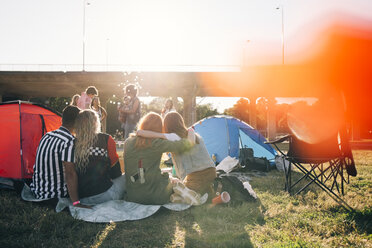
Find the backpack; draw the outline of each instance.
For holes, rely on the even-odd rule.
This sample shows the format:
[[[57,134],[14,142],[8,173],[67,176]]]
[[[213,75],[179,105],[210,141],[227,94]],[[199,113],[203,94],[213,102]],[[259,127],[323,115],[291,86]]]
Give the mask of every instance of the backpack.
[[[254,153],[252,148],[245,147],[240,149],[239,156],[239,162],[242,167],[237,171],[257,170],[260,171],[264,171],[266,172],[270,170],[270,163],[267,158],[263,157],[260,158],[254,157]]]
[[[236,177],[225,174],[219,174],[219,175],[215,180],[214,185],[214,189],[216,193],[217,194],[222,193],[220,192],[227,191],[230,195],[231,199],[229,203],[230,204],[234,205],[236,204],[240,204],[247,201],[252,201],[256,200],[244,187],[242,182]]]

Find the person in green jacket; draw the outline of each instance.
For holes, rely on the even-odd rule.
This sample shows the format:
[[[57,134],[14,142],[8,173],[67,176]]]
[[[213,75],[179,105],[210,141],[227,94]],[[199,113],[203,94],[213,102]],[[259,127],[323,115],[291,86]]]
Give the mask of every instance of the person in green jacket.
[[[124,143],[124,160],[126,180],[126,190],[127,192],[125,200],[138,203],[150,205],[162,205],[170,202],[171,196],[180,187],[185,187],[177,183],[172,184],[168,174],[162,174],[160,168],[161,157],[164,152],[182,152],[190,149],[192,144],[186,139],[182,139],[178,141],[173,141],[157,138],[150,138],[140,137],[132,134]],[[163,129],[162,117],[158,114],[150,112],[140,120],[138,130],[147,130],[161,133]],[[185,188],[187,195],[191,195],[199,201],[198,194]],[[192,203],[194,199],[190,200],[192,205],[199,205]]]

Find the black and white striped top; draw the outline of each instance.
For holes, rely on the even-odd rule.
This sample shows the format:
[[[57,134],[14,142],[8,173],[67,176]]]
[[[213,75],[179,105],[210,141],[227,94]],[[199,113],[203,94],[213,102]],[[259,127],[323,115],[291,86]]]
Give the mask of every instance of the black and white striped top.
[[[30,188],[38,199],[47,199],[63,197],[67,197],[67,187],[64,178],[64,170],[62,161],[69,162],[74,162],[74,137],[65,127],[61,126],[59,129],[49,132],[42,137],[38,147],[34,167],[34,172]]]

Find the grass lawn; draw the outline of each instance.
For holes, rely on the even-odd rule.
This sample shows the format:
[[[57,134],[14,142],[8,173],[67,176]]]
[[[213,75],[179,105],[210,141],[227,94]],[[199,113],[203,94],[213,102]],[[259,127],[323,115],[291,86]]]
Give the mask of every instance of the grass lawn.
[[[256,202],[248,202],[238,206],[217,206],[213,207],[206,205],[191,208],[182,212],[173,212],[169,210],[162,209],[154,215],[144,220],[104,224],[97,224],[74,220],[67,211],[57,214],[52,208],[33,203],[23,202],[14,191],[0,190],[0,247],[372,247],[372,151],[357,150],[353,152],[357,164],[358,174],[346,187],[345,201],[354,208],[356,212],[347,212],[316,187],[311,187],[308,191],[297,196],[290,196],[282,190],[284,186],[284,177],[281,172],[273,171],[269,172],[267,176],[254,178],[251,183],[260,200]]]

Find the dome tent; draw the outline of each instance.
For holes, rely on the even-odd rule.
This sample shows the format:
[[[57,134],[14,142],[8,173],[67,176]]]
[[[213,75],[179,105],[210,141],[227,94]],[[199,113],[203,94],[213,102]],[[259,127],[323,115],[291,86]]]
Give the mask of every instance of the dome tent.
[[[218,163],[228,156],[238,158],[239,156],[239,151],[241,147],[245,147],[252,148],[254,153],[254,157],[266,157],[270,162],[274,162],[275,157],[277,154],[271,145],[263,143],[267,140],[253,127],[240,120],[230,116],[218,115],[215,116],[205,118],[197,122],[192,126],[196,132],[200,134],[203,138],[208,151],[210,155],[215,154]]]
[[[37,147],[41,138],[45,133],[59,128],[61,124],[61,116],[60,114],[41,105],[33,103],[20,101],[8,102],[0,103],[0,116],[2,117],[0,123],[0,133],[2,138],[0,142],[0,178],[14,179],[21,180],[31,178],[33,173],[33,167],[35,160]]]

